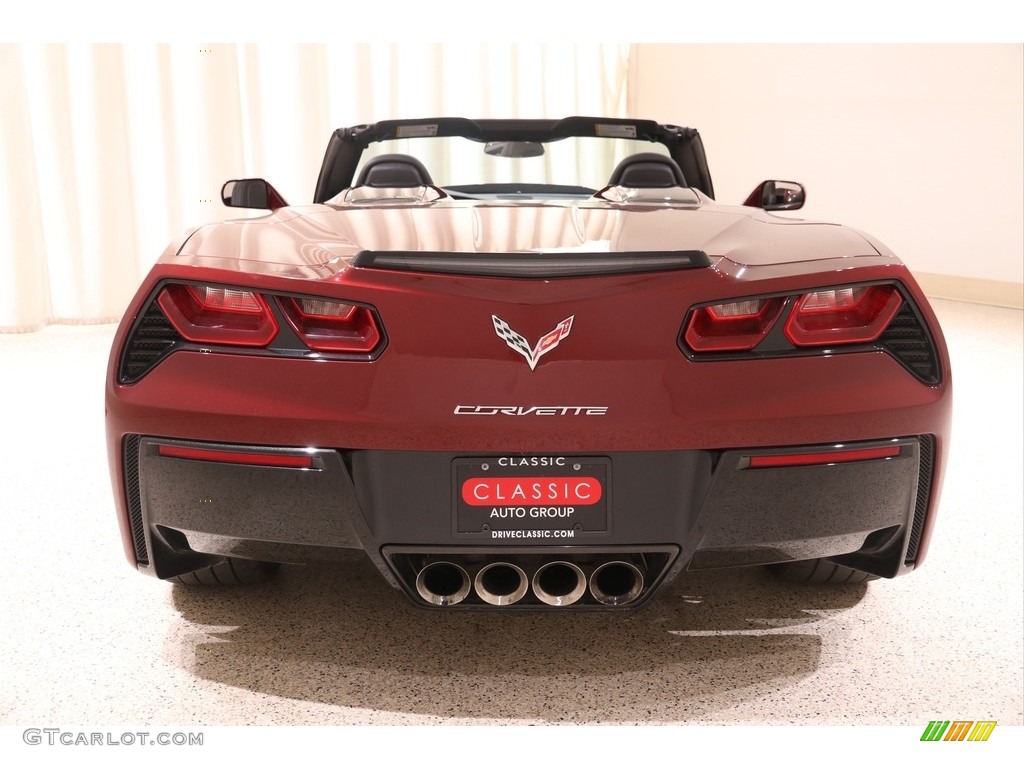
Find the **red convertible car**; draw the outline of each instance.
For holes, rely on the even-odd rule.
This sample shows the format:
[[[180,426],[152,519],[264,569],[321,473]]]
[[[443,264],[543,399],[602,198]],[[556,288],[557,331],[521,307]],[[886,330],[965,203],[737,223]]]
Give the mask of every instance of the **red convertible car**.
[[[106,382],[107,440],[117,513],[127,557],[142,572],[187,584],[243,583],[264,578],[279,564],[328,559],[347,549],[363,550],[389,583],[419,606],[437,608],[613,608],[641,606],[683,571],[760,564],[789,579],[838,583],[905,574],[922,564],[936,514],[950,426],[951,385],[948,356],[937,320],[908,268],[882,243],[858,230],[776,214],[802,207],[805,189],[792,181],[763,181],[742,205],[717,204],[699,132],[645,120],[572,117],[560,120],[397,120],[336,130],[330,139],[311,205],[290,205],[262,178],[231,181],[222,190],[225,205],[265,212],[199,228],[166,249],[131,302],[114,340]]]

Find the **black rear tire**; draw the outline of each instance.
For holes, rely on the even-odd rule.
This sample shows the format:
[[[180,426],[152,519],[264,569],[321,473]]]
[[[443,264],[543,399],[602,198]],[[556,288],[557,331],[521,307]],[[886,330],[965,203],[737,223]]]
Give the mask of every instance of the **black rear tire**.
[[[782,580],[795,583],[820,584],[855,584],[873,580],[879,577],[868,573],[833,563],[825,558],[782,563],[766,566],[771,574]]]
[[[191,587],[203,587],[234,586],[261,583],[272,577],[279,568],[279,564],[227,557],[218,563],[173,577],[167,580],[173,583]]]

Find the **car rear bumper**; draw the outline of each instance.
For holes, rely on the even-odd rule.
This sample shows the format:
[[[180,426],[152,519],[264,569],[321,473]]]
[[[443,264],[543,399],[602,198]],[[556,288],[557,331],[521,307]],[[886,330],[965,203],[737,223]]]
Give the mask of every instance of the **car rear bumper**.
[[[640,606],[682,570],[824,558],[887,578],[913,569],[931,508],[936,461],[935,439],[928,435],[845,444],[771,448],[532,455],[542,459],[560,459],[558,470],[497,471],[527,480],[562,478],[576,467],[602,465],[602,505],[585,518],[567,503],[529,506],[513,499],[471,510],[459,500],[462,472],[496,464],[487,455],[451,452],[290,448],[216,444],[132,435],[121,441],[126,535],[141,570],[164,579],[210,564],[225,556],[282,562],[300,562],[328,558],[342,549],[363,549],[387,580],[420,605],[494,606],[486,576],[511,578],[510,594],[524,588],[511,607],[554,605],[544,584],[567,580],[583,589],[573,607]],[[454,579],[450,600],[423,581],[441,583]]]

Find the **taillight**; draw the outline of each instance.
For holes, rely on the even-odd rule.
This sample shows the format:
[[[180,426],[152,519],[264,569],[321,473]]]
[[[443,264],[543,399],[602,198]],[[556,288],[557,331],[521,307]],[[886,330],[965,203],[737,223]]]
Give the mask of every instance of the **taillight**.
[[[897,283],[855,284],[806,289],[785,295],[767,296],[750,296],[690,308],[678,339],[679,349],[693,361],[756,358],[772,358],[865,351],[866,347],[889,354],[921,382],[930,385],[938,384],[940,363],[934,343],[910,296]]]
[[[892,285],[871,286],[845,287],[817,291],[800,296],[785,325],[786,337],[796,346],[821,346],[826,345],[871,342],[878,338],[901,307],[902,297]]]
[[[288,298],[281,299],[282,308],[289,323],[304,343],[311,349],[318,351],[363,354],[371,353],[379,344],[381,335],[374,311],[367,307],[319,298]]]
[[[778,318],[785,303],[781,298],[765,299],[751,299],[700,307],[694,310],[690,317],[685,334],[686,343],[696,352],[739,351],[750,351],[762,341]]]
[[[265,299],[259,293],[220,286],[172,284],[163,289],[157,299],[160,307],[183,338],[196,343],[237,345],[258,347],[267,345],[277,334],[278,326],[273,314]]]

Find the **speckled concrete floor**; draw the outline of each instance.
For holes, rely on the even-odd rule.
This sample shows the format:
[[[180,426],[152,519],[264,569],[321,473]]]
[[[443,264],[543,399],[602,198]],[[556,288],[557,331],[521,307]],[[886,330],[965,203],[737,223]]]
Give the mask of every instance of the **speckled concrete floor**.
[[[1022,312],[941,301],[935,302],[952,350],[956,384],[955,440],[941,512],[927,567],[907,578],[841,589],[804,588],[777,583],[756,570],[712,572],[683,577],[646,610],[616,614],[441,614],[417,611],[389,589],[360,554],[341,566],[287,567],[275,583],[226,591],[190,591],[138,576],[124,563],[110,496],[102,431],[101,383],[113,327],[52,327],[33,335],[0,336],[0,471],[3,538],[0,547],[0,724],[454,724],[557,723],[893,724],[922,726],[935,717],[994,719],[1002,725],[1022,724],[1024,593],[1022,530]]]

